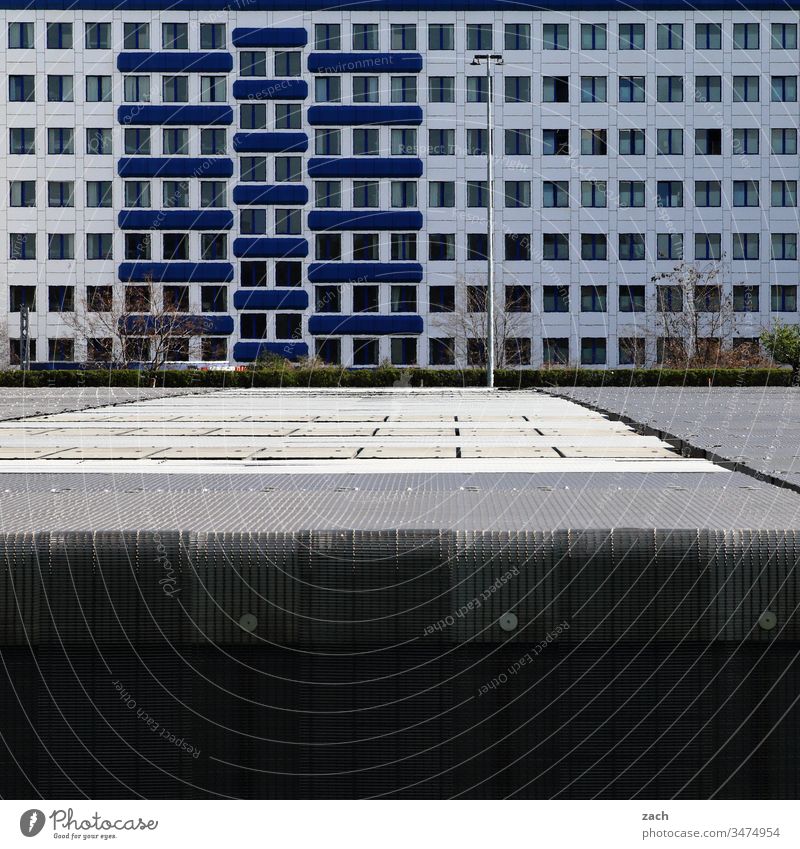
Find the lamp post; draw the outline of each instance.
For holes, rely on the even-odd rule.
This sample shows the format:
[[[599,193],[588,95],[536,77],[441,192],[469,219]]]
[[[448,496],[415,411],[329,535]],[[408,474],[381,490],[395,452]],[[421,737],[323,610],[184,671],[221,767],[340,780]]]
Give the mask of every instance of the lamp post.
[[[493,183],[494,179],[493,124],[493,84],[492,71],[493,65],[503,65],[503,58],[501,54],[475,54],[471,63],[474,67],[486,62],[487,96],[487,182],[488,194],[487,217],[487,302],[486,306],[487,322],[486,354],[487,364],[487,388],[494,388],[495,352],[494,287],[494,260],[493,239],[494,217],[493,211],[494,197]]]

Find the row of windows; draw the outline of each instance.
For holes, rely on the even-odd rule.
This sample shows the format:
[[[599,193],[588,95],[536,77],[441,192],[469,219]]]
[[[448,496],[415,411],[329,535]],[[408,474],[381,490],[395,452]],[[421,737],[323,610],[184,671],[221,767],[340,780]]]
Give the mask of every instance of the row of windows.
[[[162,246],[161,258],[165,260],[188,260],[190,256],[190,245],[193,240],[193,233],[164,233],[160,235]],[[203,260],[227,260],[228,248],[228,238],[226,233],[199,233],[199,258]],[[154,234],[148,233],[124,233],[124,257],[129,260],[140,260],[151,259]],[[37,238],[35,233],[10,233],[9,238],[9,260],[35,260],[37,256]],[[51,260],[75,260],[75,233],[70,233],[47,234],[47,258]],[[86,248],[85,259],[90,260],[111,260],[113,253],[113,233],[92,233],[86,235]]]
[[[190,208],[190,185],[188,180],[162,180],[162,203],[164,208]],[[133,208],[146,208],[152,206],[151,185],[148,180],[130,180],[123,183],[123,206]],[[75,181],[47,181],[47,206],[53,208],[70,208],[75,206]],[[208,180],[200,182],[198,201],[201,208],[218,208],[227,206],[227,182]],[[35,207],[37,203],[36,180],[16,180],[9,183],[9,206],[14,207]],[[113,190],[112,181],[86,181],[86,199],[85,204],[87,208],[113,208]]]
[[[70,22],[48,22],[45,26],[46,49],[72,49],[75,45],[75,26]],[[181,22],[167,22],[161,24],[161,48],[165,50],[189,50],[189,24]],[[151,49],[150,22],[128,22],[123,24],[123,50],[147,50]],[[83,48],[112,50],[112,27],[111,22],[85,22]],[[34,22],[14,22],[8,24],[8,49],[33,49],[36,45],[36,26]],[[225,24],[201,23],[199,27],[199,46],[201,50],[225,49],[227,40]]]
[[[189,103],[189,75],[164,75],[161,79],[161,103]],[[46,94],[48,102],[73,102],[75,96],[74,79],[73,75],[46,75]],[[16,75],[9,75],[9,102],[36,102],[36,75]],[[85,102],[112,102],[112,77],[108,75],[85,75]],[[201,76],[199,84],[199,98],[201,102],[216,103],[227,101],[227,78],[223,76]],[[150,77],[145,75],[124,77],[123,93],[125,101],[150,102]]]
[[[108,363],[120,360],[115,355],[113,337],[91,337],[86,339],[86,362]],[[126,337],[122,342],[124,351],[123,362],[147,362],[151,360],[152,341],[145,338],[135,337]],[[47,359],[51,362],[73,362],[75,358],[75,340],[70,338],[57,337],[47,339]],[[200,337],[200,356],[202,361],[226,361],[228,356],[228,340],[222,337]],[[186,338],[171,338],[167,344],[167,362],[188,362],[190,358],[190,340]],[[19,365],[21,361],[21,348],[19,339],[10,339],[10,361],[12,365]],[[31,361],[37,361],[37,339],[29,339],[29,356]]]
[[[47,140],[46,153],[56,155],[75,155],[75,129],[66,127],[47,128]],[[9,130],[9,155],[32,155],[36,153],[37,127],[16,127]],[[91,127],[85,129],[85,145],[84,152],[88,155],[113,155],[112,129]],[[185,128],[164,128],[162,132],[162,153],[166,155],[185,155],[189,153],[189,131]],[[227,151],[227,134],[225,129],[213,128],[200,130],[199,152],[204,155],[224,155]],[[147,128],[125,128],[123,149],[126,154],[149,154],[151,150],[151,130]]]

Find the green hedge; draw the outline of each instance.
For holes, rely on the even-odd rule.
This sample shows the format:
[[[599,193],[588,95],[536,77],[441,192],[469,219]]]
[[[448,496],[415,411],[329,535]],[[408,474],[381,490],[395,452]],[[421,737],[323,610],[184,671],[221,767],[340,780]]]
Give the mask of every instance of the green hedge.
[[[154,385],[152,378],[136,370],[64,370],[23,372],[17,371],[0,372],[0,387],[101,387],[105,386],[209,388],[218,387],[391,387],[397,385],[436,387],[479,387],[485,385],[485,372],[479,369],[458,370],[402,369],[382,367],[372,370],[349,370],[333,367],[306,369],[287,366],[282,368],[256,368],[239,371],[207,371],[195,370],[165,371],[158,374]],[[762,369],[705,369],[683,370],[673,369],[597,370],[564,368],[540,370],[497,370],[494,383],[500,388],[519,389],[558,386],[766,386],[793,386],[792,370],[782,368]]]

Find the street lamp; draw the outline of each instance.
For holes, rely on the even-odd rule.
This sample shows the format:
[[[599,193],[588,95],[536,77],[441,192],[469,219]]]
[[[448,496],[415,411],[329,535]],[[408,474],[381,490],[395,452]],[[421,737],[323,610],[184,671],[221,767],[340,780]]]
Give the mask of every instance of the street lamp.
[[[487,388],[494,388],[495,350],[494,296],[493,205],[494,201],[493,178],[493,88],[492,69],[494,65],[503,65],[503,58],[501,54],[475,54],[470,65],[478,66],[486,62],[487,95],[487,173],[488,195],[487,224],[487,263],[488,267],[487,282],[487,335],[486,342],[487,374]]]

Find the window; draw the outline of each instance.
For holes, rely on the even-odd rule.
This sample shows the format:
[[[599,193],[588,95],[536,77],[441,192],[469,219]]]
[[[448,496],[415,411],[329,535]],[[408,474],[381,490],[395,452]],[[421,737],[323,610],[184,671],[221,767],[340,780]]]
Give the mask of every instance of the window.
[[[482,285],[469,285],[466,290],[466,302],[467,312],[472,313],[481,313],[486,312],[487,306],[487,287]]]
[[[150,50],[150,34],[149,23],[131,23],[124,23],[123,38],[123,50]]]
[[[415,313],[417,310],[417,305],[416,286],[410,285],[395,285],[390,287],[390,312],[395,313]]]
[[[101,260],[112,259],[112,233],[88,233],[86,237],[86,256],[87,260]]]
[[[531,50],[531,39],[530,24],[526,24],[506,23],[504,33],[504,46],[506,50]]]
[[[113,358],[113,339],[110,337],[102,337],[100,338],[87,338],[87,361],[94,363],[105,363],[110,362]]]
[[[455,81],[455,77],[446,77],[434,76],[429,78],[429,101],[433,103],[444,102],[454,102]]]
[[[297,209],[275,209],[275,231],[277,235],[295,235],[301,233],[301,210]]]
[[[275,325],[276,328],[275,333],[276,339],[298,339],[302,338],[302,316],[298,313],[277,313]]]
[[[48,259],[53,260],[70,260],[74,259],[74,234],[48,234]]]
[[[245,77],[267,77],[266,62],[266,51],[242,51],[240,54],[240,76]]]
[[[341,260],[341,234],[322,233],[316,235],[316,259],[320,260],[337,261]]]
[[[390,360],[393,365],[415,365],[417,361],[417,340],[415,337],[395,338],[390,339]]]
[[[695,102],[721,102],[721,76],[714,76],[700,75],[695,77]]]
[[[433,233],[429,235],[429,260],[434,261],[451,261],[455,260],[455,235],[450,233],[444,234],[437,234]]]
[[[434,285],[429,287],[429,311],[432,313],[446,313],[455,311],[455,287],[451,286]]]
[[[771,152],[776,155],[782,155],[789,154],[793,155],[797,154],[797,130],[794,128],[773,128],[771,131]]]
[[[227,152],[226,129],[202,129],[201,136],[200,152],[204,155],[223,155]]]
[[[645,50],[645,24],[640,24],[623,23],[619,25],[619,50]]]
[[[32,260],[36,258],[36,233],[9,233],[10,244],[9,259],[14,260]]]
[[[162,99],[164,103],[184,102],[188,102],[188,76],[164,76],[162,79]]]
[[[695,206],[700,207],[721,207],[721,185],[719,181],[713,180],[699,180],[695,182]]]
[[[620,365],[631,365],[640,367],[645,365],[645,339],[640,337],[620,337],[618,341],[618,357]]]
[[[631,233],[619,233],[619,248],[618,255],[620,260],[629,261],[640,261],[645,259],[645,238],[643,234]]]
[[[759,233],[732,233],[733,252],[733,260],[750,260],[759,258]]]
[[[771,207],[797,207],[797,181],[793,180],[773,180],[771,186]]]
[[[714,156],[721,155],[722,151],[722,144],[721,129],[697,129],[695,132],[695,153],[698,155]]]
[[[467,206],[474,208],[488,207],[488,183],[484,180],[467,180]]]
[[[188,130],[184,128],[166,128],[162,130],[162,153],[165,155],[184,155],[188,153]]]
[[[124,77],[123,97],[126,102],[150,102],[150,76],[129,75]]]
[[[337,208],[341,207],[341,181],[315,181],[315,206],[319,208]]]
[[[278,77],[296,77],[301,75],[301,53],[298,51],[290,51],[280,50],[275,52],[275,75]]]
[[[391,91],[391,103],[413,103],[417,101],[417,96],[416,77],[402,76],[400,77],[390,77]]]
[[[152,301],[152,293],[150,287],[146,285],[130,285],[125,287],[124,306],[124,310],[132,312],[147,312],[151,309]]]
[[[379,133],[377,129],[353,129],[353,155],[370,155],[375,156],[379,155],[380,150],[379,141]]]
[[[315,151],[316,155],[336,156],[340,155],[341,151],[341,131],[338,129],[315,129]]]
[[[329,365],[339,365],[341,362],[341,340],[333,338],[315,339],[315,355]]]
[[[733,307],[735,312],[753,312],[758,313],[760,309],[759,302],[759,287],[756,285],[752,286],[748,285],[733,285]]]
[[[603,337],[585,337],[581,339],[581,365],[602,365],[606,364],[606,339]]]
[[[71,23],[48,23],[46,29],[46,45],[48,49],[71,49],[73,46],[73,32]]]
[[[774,312],[797,312],[797,287],[793,285],[771,285],[771,310]]]
[[[798,45],[797,32],[797,24],[791,23],[772,23],[771,28],[771,49],[797,49]]]
[[[656,287],[657,305],[658,312],[678,313],[683,311],[683,289],[677,285],[659,285]]]
[[[581,46],[582,50],[607,50],[607,28],[606,24],[581,24]]]
[[[378,181],[360,181],[356,180],[353,184],[353,206],[356,208],[377,208],[379,205],[379,191],[380,185]]]
[[[136,208],[151,207],[151,202],[150,181],[125,181],[124,185],[125,205],[127,207]]]
[[[112,155],[112,133],[110,128],[86,128],[86,150],[87,154],[96,155]]]
[[[243,182],[266,182],[267,178],[266,157],[260,156],[240,157],[240,177]]]
[[[391,155],[409,155],[418,156],[417,137],[417,133],[416,129],[392,128],[390,136],[390,143]]]
[[[658,102],[682,102],[684,98],[683,87],[683,77],[677,76],[659,76],[657,79],[657,98]]]
[[[94,208],[111,208],[112,204],[112,181],[87,181],[86,186],[87,207]]]
[[[14,155],[35,154],[35,128],[10,128],[9,133],[9,153]]]
[[[188,180],[164,180],[162,190],[162,203],[165,208],[187,208],[189,205],[189,184]]]
[[[341,29],[339,24],[315,24],[315,50],[330,51],[336,51],[341,50]]]
[[[149,155],[151,150],[150,136],[150,132],[149,128],[126,128],[124,131],[124,153],[130,155]]]
[[[619,152],[623,155],[644,155],[645,151],[645,134],[644,130],[636,129],[619,130]]]
[[[645,207],[645,185],[644,181],[629,181],[623,180],[619,182],[619,205],[621,208],[638,207]]]
[[[85,43],[86,49],[110,49],[111,45],[111,27],[110,23],[100,23],[90,22],[85,24]]]
[[[581,312],[607,312],[607,286],[602,286],[585,285],[581,287]]]
[[[733,207],[755,207],[759,206],[759,182],[752,180],[735,180],[733,183]]]
[[[373,339],[353,338],[353,366],[374,366],[378,364],[379,354],[379,339]]]
[[[487,50],[492,48],[492,25],[488,23],[476,24],[467,23],[466,27],[467,43],[467,50]]]
[[[527,208],[531,206],[530,181],[505,181],[505,206],[508,208]]]
[[[621,103],[630,102],[644,102],[645,98],[645,78],[638,76],[621,76],[619,80],[619,100]]]
[[[266,104],[242,104],[240,107],[240,126],[244,129],[267,129],[266,110]]]
[[[321,313],[337,313],[341,312],[341,287],[337,285],[317,285],[315,288],[315,311]]]
[[[416,260],[417,256],[417,237],[415,233],[390,233],[390,257],[392,261],[401,260]]]
[[[482,129],[467,129],[467,155],[487,155],[488,151],[488,135],[486,131]]]
[[[189,257],[189,239],[188,234],[182,233],[165,233],[163,236],[163,260],[187,260]]]
[[[240,229],[243,234],[250,235],[266,234],[266,210],[258,208],[247,208],[240,210]]]
[[[437,338],[433,337],[429,339],[429,364],[433,366],[446,366],[455,364],[455,342],[454,338]]]
[[[48,360],[52,362],[70,362],[74,361],[74,340],[66,338],[52,338],[48,340]]]
[[[581,76],[581,102],[588,103],[607,102],[607,78],[604,76]]]
[[[148,233],[125,233],[124,237],[125,253],[125,259],[130,260],[150,260],[152,255],[151,246],[151,235]]]
[[[543,287],[543,311],[547,313],[565,313],[569,312],[569,288],[564,286],[547,285]]]
[[[734,23],[733,30],[733,49],[759,49],[759,30],[760,24],[756,23]]]
[[[531,252],[530,248],[531,242],[530,234],[525,234],[514,233],[510,234],[505,234],[504,240],[505,256],[505,261],[530,261],[531,257]]]
[[[111,102],[111,76],[86,75],[86,102]]]
[[[34,24],[31,22],[17,22],[8,24],[8,45],[9,49],[29,49],[34,47]]]
[[[240,278],[242,287],[258,287],[267,285],[267,264],[263,261],[245,261],[240,263]]]
[[[532,308],[531,287],[522,285],[507,285],[505,288],[505,311],[516,313],[530,313]]]
[[[722,33],[721,23],[703,23],[695,25],[695,47],[698,51],[703,50],[717,50],[721,49]]]
[[[226,78],[223,76],[200,76],[200,96],[201,102],[223,102],[227,100],[226,87]],[[185,80],[187,78],[180,78]]]
[[[619,287],[619,311],[625,313],[645,312],[645,286],[631,286],[623,285]]]
[[[531,151],[531,137],[530,130],[526,129],[506,129],[504,133],[505,145],[505,155],[530,155]]]
[[[353,48],[355,50],[371,51],[379,49],[379,26],[375,23],[355,23],[352,30]]]
[[[275,263],[275,285],[279,287],[296,287],[302,285],[302,263],[296,261],[280,260]]]
[[[353,313],[359,313],[379,312],[379,287],[376,285],[358,285],[353,287],[352,293],[353,301]]]
[[[674,180],[672,181],[657,181],[657,206],[662,207],[683,207],[683,182]]]
[[[73,77],[70,75],[47,75],[47,98],[48,102],[73,102]]]
[[[227,259],[227,235],[223,233],[202,233],[200,240],[200,252],[202,260],[223,260]]]
[[[684,46],[683,41],[683,24],[676,23],[672,24],[668,23],[659,23],[657,26],[657,49],[666,50],[682,50]]]
[[[36,286],[31,286],[10,285],[9,290],[9,294],[10,312],[19,312],[22,306],[26,305],[31,313],[36,311]],[[32,344],[35,341],[31,340]]]
[[[797,102],[797,76],[771,76],[771,102]]]
[[[488,89],[487,78],[483,76],[468,76],[466,79],[467,91],[467,102],[486,102]]]
[[[545,50],[569,50],[569,24],[546,24],[543,25],[542,40],[542,48]]]
[[[10,207],[36,207],[35,189],[36,185],[35,181],[11,181],[10,186]]]
[[[428,46],[429,50],[455,50],[454,37],[454,24],[430,24],[428,28]]]
[[[206,208],[227,207],[226,196],[226,183],[223,181],[200,181],[200,206]]]
[[[48,136],[48,154],[55,155],[70,155],[74,154],[74,130],[71,128],[51,128],[47,130]]]
[[[34,76],[30,75],[9,75],[9,101],[14,102],[33,102],[35,99],[35,93]]]
[[[607,238],[605,234],[591,233],[593,234],[581,234],[581,259],[585,261],[603,261],[607,260]]]
[[[416,50],[417,45],[416,30],[416,24],[391,24],[390,29],[390,46],[392,50]]]
[[[412,208],[417,206],[417,184],[413,181],[392,181],[390,188],[391,207],[396,208]]]
[[[566,365],[569,361],[569,338],[545,338],[543,341],[543,364],[547,366],[561,366]]]
[[[184,23],[168,22],[170,23],[162,23],[162,48],[166,50],[184,50],[188,49],[188,25]]]
[[[569,102],[569,77],[565,76],[545,76],[543,79],[543,102],[556,102],[565,103]]]
[[[734,102],[759,102],[759,77],[754,75],[752,76],[734,76],[733,81],[733,98]]]
[[[48,181],[48,206],[52,208],[69,208],[74,206],[74,181]]]
[[[679,260],[683,258],[683,235],[674,233],[659,233],[657,236],[657,260]]]
[[[569,181],[543,181],[543,206],[546,208],[569,208]]]
[[[581,155],[605,156],[607,153],[607,132],[604,128],[595,130],[587,129],[581,131]]]
[[[379,259],[379,241],[378,234],[373,234],[353,233],[353,261],[374,261]]]
[[[717,233],[695,233],[695,259],[708,260],[721,260],[721,234]]]
[[[605,208],[607,205],[607,185],[606,181],[581,181],[581,206],[585,208]]]
[[[267,332],[267,316],[263,313],[248,313],[240,316],[240,334],[242,338],[249,339],[262,339],[266,338]]]
[[[455,151],[455,131],[452,129],[431,129],[429,132],[429,155],[454,155]]]
[[[505,101],[509,103],[526,103],[531,101],[531,78],[527,76],[507,76],[504,78],[505,90]]]
[[[469,233],[467,236],[467,261],[486,261],[488,258],[488,238],[487,233]]]
[[[549,233],[543,234],[543,253],[544,259],[558,261],[569,259],[569,238],[567,234]]]
[[[302,176],[302,158],[294,156],[279,156],[275,158],[275,176],[276,182],[297,182],[301,180]]]
[[[797,260],[797,233],[773,233],[771,236],[771,259],[776,260]]]
[[[683,129],[657,129],[657,154],[662,155],[683,155]]]
[[[226,29],[225,24],[215,23],[200,23],[200,46],[201,50],[217,50],[226,48]]]

